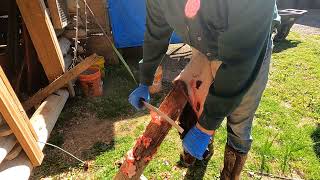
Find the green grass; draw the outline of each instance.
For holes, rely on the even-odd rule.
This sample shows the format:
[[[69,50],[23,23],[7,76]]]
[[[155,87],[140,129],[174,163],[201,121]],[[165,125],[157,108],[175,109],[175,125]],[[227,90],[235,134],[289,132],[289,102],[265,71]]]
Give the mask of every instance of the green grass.
[[[269,83],[260,106],[256,114],[253,131],[254,143],[246,167],[246,171],[270,173],[283,176],[290,176],[299,174],[301,178],[312,179],[316,179],[320,177],[320,173],[319,146],[313,145],[315,141],[320,139],[318,123],[320,123],[320,92],[319,88],[320,80],[320,36],[303,37],[295,33],[291,33],[288,40],[276,45],[274,51]],[[153,161],[149,164],[144,173],[146,177],[160,179],[167,177],[174,179],[182,179],[185,175],[190,179],[201,179],[202,175],[206,179],[210,179],[213,177],[219,177],[218,175],[223,163],[223,152],[226,139],[225,130],[225,124],[218,130],[215,140],[215,154],[208,163],[206,167],[200,161],[196,165],[197,167],[192,170],[176,167],[181,149],[181,143],[175,131],[170,132]],[[122,149],[129,144],[124,143],[115,148],[113,158],[115,154],[122,156],[131,146],[129,145],[127,149]],[[97,173],[100,178],[112,177],[112,174],[118,170],[110,168],[113,170],[103,170]],[[109,152],[97,158],[97,163],[102,164],[109,164],[117,158],[108,161],[106,157],[101,161],[101,157],[110,156]],[[136,131],[141,133],[143,129],[140,125]],[[244,173],[244,179],[248,178],[248,174]],[[132,144],[132,139],[127,143]],[[136,137],[140,133],[135,133]]]
[[[263,172],[283,176],[310,179],[320,179],[320,142],[320,121],[320,36],[302,36],[296,33],[291,33],[287,39],[275,47],[268,85],[259,108],[256,113],[253,130],[254,141],[243,174],[243,179],[250,179],[248,172]],[[127,97],[134,84],[128,75],[123,76],[125,69],[113,68],[110,74],[113,78],[111,87],[114,91],[104,97],[88,101],[83,105],[74,105],[79,108],[88,108],[87,111],[94,112],[100,119],[111,118],[116,120],[124,116],[128,118],[127,123],[120,127],[125,132],[132,129],[132,133],[124,133],[116,134],[112,145],[96,142],[92,148],[91,155],[95,156],[94,164],[99,165],[90,172],[90,176],[96,179],[111,179],[118,170],[117,162],[122,158],[133,145],[136,139],[143,131],[147,124],[148,116],[141,114],[137,115],[127,102]],[[218,178],[223,165],[223,155],[226,138],[226,128],[225,123],[218,129],[215,138],[214,149],[215,153],[209,162],[198,161],[193,169],[186,169],[178,166],[179,156],[181,150],[181,141],[175,129],[171,130],[159,149],[157,154],[144,171],[144,175],[150,179],[211,179]],[[70,117],[69,111],[72,116],[79,115],[71,110],[65,110],[61,119]],[[57,136],[53,141],[62,142],[61,137]],[[72,174],[63,176],[68,178],[76,177]],[[157,96],[157,102],[162,98]],[[82,174],[81,170],[76,173]]]

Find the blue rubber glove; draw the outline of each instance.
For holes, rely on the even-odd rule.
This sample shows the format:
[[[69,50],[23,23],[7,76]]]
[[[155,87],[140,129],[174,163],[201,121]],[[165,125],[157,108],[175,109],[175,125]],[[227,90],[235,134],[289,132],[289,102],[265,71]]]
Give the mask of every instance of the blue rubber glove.
[[[129,95],[129,100],[130,104],[134,106],[137,110],[141,110],[143,107],[143,103],[142,105],[141,100],[143,100],[149,103],[150,99],[150,95],[149,91],[148,86],[141,84]]]
[[[186,135],[183,140],[183,144],[184,150],[188,152],[191,155],[199,160],[203,160],[203,156],[210,142],[211,138],[211,136],[205,133],[200,130],[195,126],[194,127],[190,129]]]

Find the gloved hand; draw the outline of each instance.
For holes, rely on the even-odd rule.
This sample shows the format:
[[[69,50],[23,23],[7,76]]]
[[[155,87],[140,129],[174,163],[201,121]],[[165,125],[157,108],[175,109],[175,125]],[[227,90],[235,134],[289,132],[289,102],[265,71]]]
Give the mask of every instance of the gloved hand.
[[[184,138],[183,140],[183,144],[184,150],[188,152],[191,155],[199,160],[203,160],[203,156],[210,142],[211,138],[211,136],[210,135],[203,132],[195,126],[192,128],[191,128]]]
[[[145,84],[140,84],[129,96],[129,100],[130,104],[134,106],[137,110],[141,110],[143,107],[143,103],[142,105],[141,100],[148,102],[150,101],[150,95],[149,91],[148,86],[144,85]]]

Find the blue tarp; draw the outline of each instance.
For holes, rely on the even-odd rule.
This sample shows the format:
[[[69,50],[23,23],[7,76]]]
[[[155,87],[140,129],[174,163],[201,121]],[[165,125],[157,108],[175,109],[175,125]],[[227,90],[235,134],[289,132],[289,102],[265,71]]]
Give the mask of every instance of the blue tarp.
[[[133,47],[137,46],[141,46],[143,43],[143,39],[145,28],[145,19],[146,13],[145,4],[145,0],[109,0],[108,9],[111,22],[112,31],[115,44],[117,48]],[[175,43],[180,42],[179,38],[175,34],[170,42]]]

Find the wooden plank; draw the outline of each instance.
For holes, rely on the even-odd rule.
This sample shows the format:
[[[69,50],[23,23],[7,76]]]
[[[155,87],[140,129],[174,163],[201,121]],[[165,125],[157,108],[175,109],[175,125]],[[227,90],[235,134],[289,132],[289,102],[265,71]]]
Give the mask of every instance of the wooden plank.
[[[20,110],[16,105],[14,100],[11,96],[9,91],[6,86],[2,78],[1,77],[0,83],[0,87],[1,91],[0,96],[0,111],[4,118],[4,119],[7,123],[11,129],[21,145],[28,156],[33,165],[34,166],[38,166],[40,165],[42,161],[44,156],[37,143],[37,141],[32,134],[25,120],[21,114],[23,114]]]
[[[4,72],[2,68],[0,66],[0,78],[5,85],[10,95],[13,102],[18,110],[19,114],[20,112],[20,117],[24,120],[27,126],[31,132],[33,136],[36,140],[38,139],[37,135],[32,126],[27,115],[24,110],[20,102],[20,101],[16,95],[11,85]]]
[[[29,33],[38,55],[40,61],[50,82],[51,82],[59,76],[64,73],[64,61],[56,35],[50,19],[45,7],[43,0],[16,0],[18,6]]]
[[[23,107],[27,110],[29,109],[38,103],[39,103],[44,99],[57,90],[64,86],[69,81],[77,77],[80,73],[84,71],[91,66],[97,61],[98,57],[95,53],[84,60],[73,68],[58,78],[46,87],[43,89],[39,91],[33,96],[23,103]]]
[[[68,98],[69,94],[67,90],[59,90],[54,94],[50,95],[40,106],[33,115],[30,120],[36,131],[39,137],[39,142],[47,142],[50,134],[58,118],[60,113]],[[15,179],[24,180],[28,180],[31,173],[33,167],[29,160],[24,152],[21,152],[18,157],[11,161],[6,161],[0,164],[0,179],[12,179],[13,176]],[[39,146],[42,151],[45,145],[43,143],[39,143]]]

